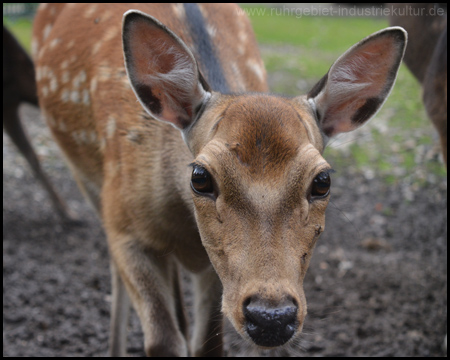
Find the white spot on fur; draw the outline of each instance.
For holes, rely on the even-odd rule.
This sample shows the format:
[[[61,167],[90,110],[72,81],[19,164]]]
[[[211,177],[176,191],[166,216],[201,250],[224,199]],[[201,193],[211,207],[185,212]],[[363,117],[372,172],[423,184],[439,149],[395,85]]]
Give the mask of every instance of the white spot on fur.
[[[78,145],[82,145],[87,144],[89,143],[88,136],[86,130],[82,129],[80,130],[71,132],[71,136],[73,139],[77,144]]]
[[[240,30],[238,34],[238,38],[240,42],[245,44],[246,42],[247,44],[248,35],[246,31],[244,30]]]
[[[217,28],[213,25],[208,24],[206,28],[208,33],[211,38],[215,37],[217,32]]]
[[[126,137],[127,137],[128,140],[135,143],[140,141],[140,133],[139,129],[129,129]]]
[[[61,101],[65,103],[69,102],[70,98],[70,93],[68,89],[64,89],[61,94]]]
[[[78,90],[74,90],[70,92],[70,100],[75,103],[79,103],[80,101],[80,92],[79,94]]]
[[[230,64],[233,72],[234,78],[238,86],[240,91],[245,91],[245,86],[242,80],[242,75],[238,65],[236,62],[234,62]]]
[[[172,4],[172,7],[174,12],[176,16],[179,20],[184,23],[186,19],[186,16],[183,4],[179,3],[177,4]]]
[[[90,91],[91,93],[95,93],[97,89],[97,77],[95,76],[91,79],[90,84]]]
[[[51,92],[55,92],[57,90],[58,86],[58,84],[57,79],[55,75],[53,75],[50,80],[50,90]]]
[[[203,7],[201,3],[198,4],[198,9],[199,9],[201,13],[203,18],[206,19],[208,18],[208,14],[204,8]]]
[[[94,130],[90,130],[80,129],[81,130],[76,130],[70,133],[73,140],[78,144],[76,145],[84,145],[95,144],[97,141],[97,135],[95,131]]]
[[[70,135],[77,145],[81,145],[81,140],[79,139],[79,135],[77,131],[73,131]]]
[[[92,48],[92,55],[96,54],[99,50],[102,45],[102,41],[98,41]]]
[[[113,136],[116,130],[116,120],[113,116],[109,116],[108,119],[108,121],[106,125],[106,135],[107,139],[111,139]]]
[[[105,34],[103,37],[103,42],[107,42],[115,38],[118,34],[120,30],[120,27],[116,26],[108,28],[105,32]]]
[[[51,48],[49,49],[54,49],[61,41],[61,39],[60,38],[57,38],[53,39],[50,43],[49,47]]]
[[[90,5],[86,11],[85,10],[84,17],[88,19],[90,18],[94,16],[92,15],[97,15],[97,5]]]
[[[81,85],[81,84],[85,82],[87,78],[86,73],[84,70],[81,70],[74,78],[72,82],[73,86],[73,88],[78,89]]]
[[[99,139],[99,148],[102,153],[104,152],[106,145],[106,141],[104,137],[103,137]]]
[[[45,42],[45,41],[48,37],[52,29],[52,24],[47,24],[44,29],[43,32],[43,42]]]
[[[82,101],[84,105],[89,105],[90,103],[90,98],[89,91],[86,89],[84,89],[82,93],[82,97],[83,99]]]
[[[252,71],[254,72],[261,82],[262,82],[265,80],[266,74],[264,67],[260,64],[260,62],[253,59],[248,59],[246,63],[247,67]]]

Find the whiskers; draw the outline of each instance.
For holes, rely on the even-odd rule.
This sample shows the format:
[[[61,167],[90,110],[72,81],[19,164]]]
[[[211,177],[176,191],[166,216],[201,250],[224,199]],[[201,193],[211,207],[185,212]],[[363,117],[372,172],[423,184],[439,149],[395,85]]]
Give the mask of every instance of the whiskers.
[[[335,202],[330,199],[330,203],[339,213],[342,218],[349,223],[356,234],[356,238],[360,240],[360,241],[363,239],[359,230],[353,222],[346,214],[343,210],[336,205]]]

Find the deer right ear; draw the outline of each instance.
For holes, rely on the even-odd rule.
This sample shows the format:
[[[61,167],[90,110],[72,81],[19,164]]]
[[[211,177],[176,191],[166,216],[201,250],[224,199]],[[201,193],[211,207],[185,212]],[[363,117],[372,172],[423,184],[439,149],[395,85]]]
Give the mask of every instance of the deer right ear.
[[[200,74],[197,63],[193,55],[182,40],[164,25],[154,18],[137,10],[131,10],[124,13],[123,26],[123,46],[126,70],[133,89],[138,99],[147,112],[158,120],[167,122],[181,130],[187,130],[193,123],[199,110],[210,95],[208,86]]]
[[[329,71],[309,93],[307,97],[314,109],[323,132],[330,137],[342,132],[352,131],[365,123],[375,115],[387,98],[394,84],[401,61],[406,47],[407,35],[406,31],[400,27],[390,27],[373,34],[359,42],[344,53],[331,67]]]

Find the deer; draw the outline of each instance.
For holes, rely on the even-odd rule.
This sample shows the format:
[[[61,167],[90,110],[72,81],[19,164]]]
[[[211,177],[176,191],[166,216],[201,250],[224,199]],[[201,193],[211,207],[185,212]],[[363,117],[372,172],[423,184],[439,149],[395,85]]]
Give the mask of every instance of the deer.
[[[396,3],[389,4],[390,12],[389,21],[391,25],[400,25],[411,35],[408,48],[404,56],[404,63],[422,86],[422,98],[426,112],[436,129],[439,135],[443,160],[447,169],[447,10],[447,4],[423,3]],[[447,351],[447,334],[445,336],[442,347],[445,352]]]
[[[27,161],[35,176],[47,192],[55,210],[60,218],[67,224],[78,224],[76,217],[71,213],[63,199],[56,190],[42,169],[39,159],[31,144],[29,139],[22,125],[19,115],[19,108],[22,103],[27,103],[38,108],[38,100],[34,66],[32,61],[27,53],[7,28],[3,24],[3,130],[7,133],[14,144]]]
[[[404,57],[404,61],[410,71],[422,86],[422,97],[426,112],[436,129],[439,135],[443,160],[447,168],[447,19],[446,4],[442,4],[446,8],[440,8],[438,4],[428,3],[404,3],[402,4],[390,4],[390,13],[389,20],[391,25],[398,25],[407,30],[410,35],[409,45]]]
[[[282,347],[300,335],[307,312],[303,281],[316,243],[325,226],[325,210],[330,198],[332,168],[322,156],[327,140],[340,133],[351,131],[365,124],[381,107],[393,87],[407,42],[407,33],[400,27],[385,28],[367,37],[347,50],[308,94],[291,98],[268,93],[267,76],[249,19],[236,5],[210,4],[74,4],[68,5],[50,4],[39,7],[34,23],[33,43],[37,72],[46,73],[37,80],[40,105],[54,137],[66,156],[74,177],[82,191],[97,212],[105,229],[111,260],[112,288],[110,355],[117,356],[126,354],[126,328],[130,305],[136,310],[143,330],[145,351],[148,356],[218,356],[223,354],[223,320],[225,316],[243,338],[258,349]],[[189,334],[179,272],[182,267],[192,276],[194,330]]]

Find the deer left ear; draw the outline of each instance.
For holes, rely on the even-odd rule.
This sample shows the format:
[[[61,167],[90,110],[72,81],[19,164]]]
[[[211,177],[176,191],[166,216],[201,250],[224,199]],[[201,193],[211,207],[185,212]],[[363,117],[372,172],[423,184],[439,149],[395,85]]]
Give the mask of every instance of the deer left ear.
[[[129,10],[124,14],[123,25],[123,45],[126,70],[132,87],[138,99],[150,115],[159,120],[169,123],[180,130],[184,131],[192,126],[199,110],[211,95],[208,91],[209,87],[200,74],[196,60],[186,44],[174,33],[156,19],[137,10]]]
[[[407,32],[401,27],[390,27],[375,33],[364,39],[345,52],[331,67],[329,71],[306,96],[317,114],[319,124],[326,136],[331,137],[339,133],[351,131],[361,126],[374,116],[384,103],[393,87],[406,46],[407,38]]]

